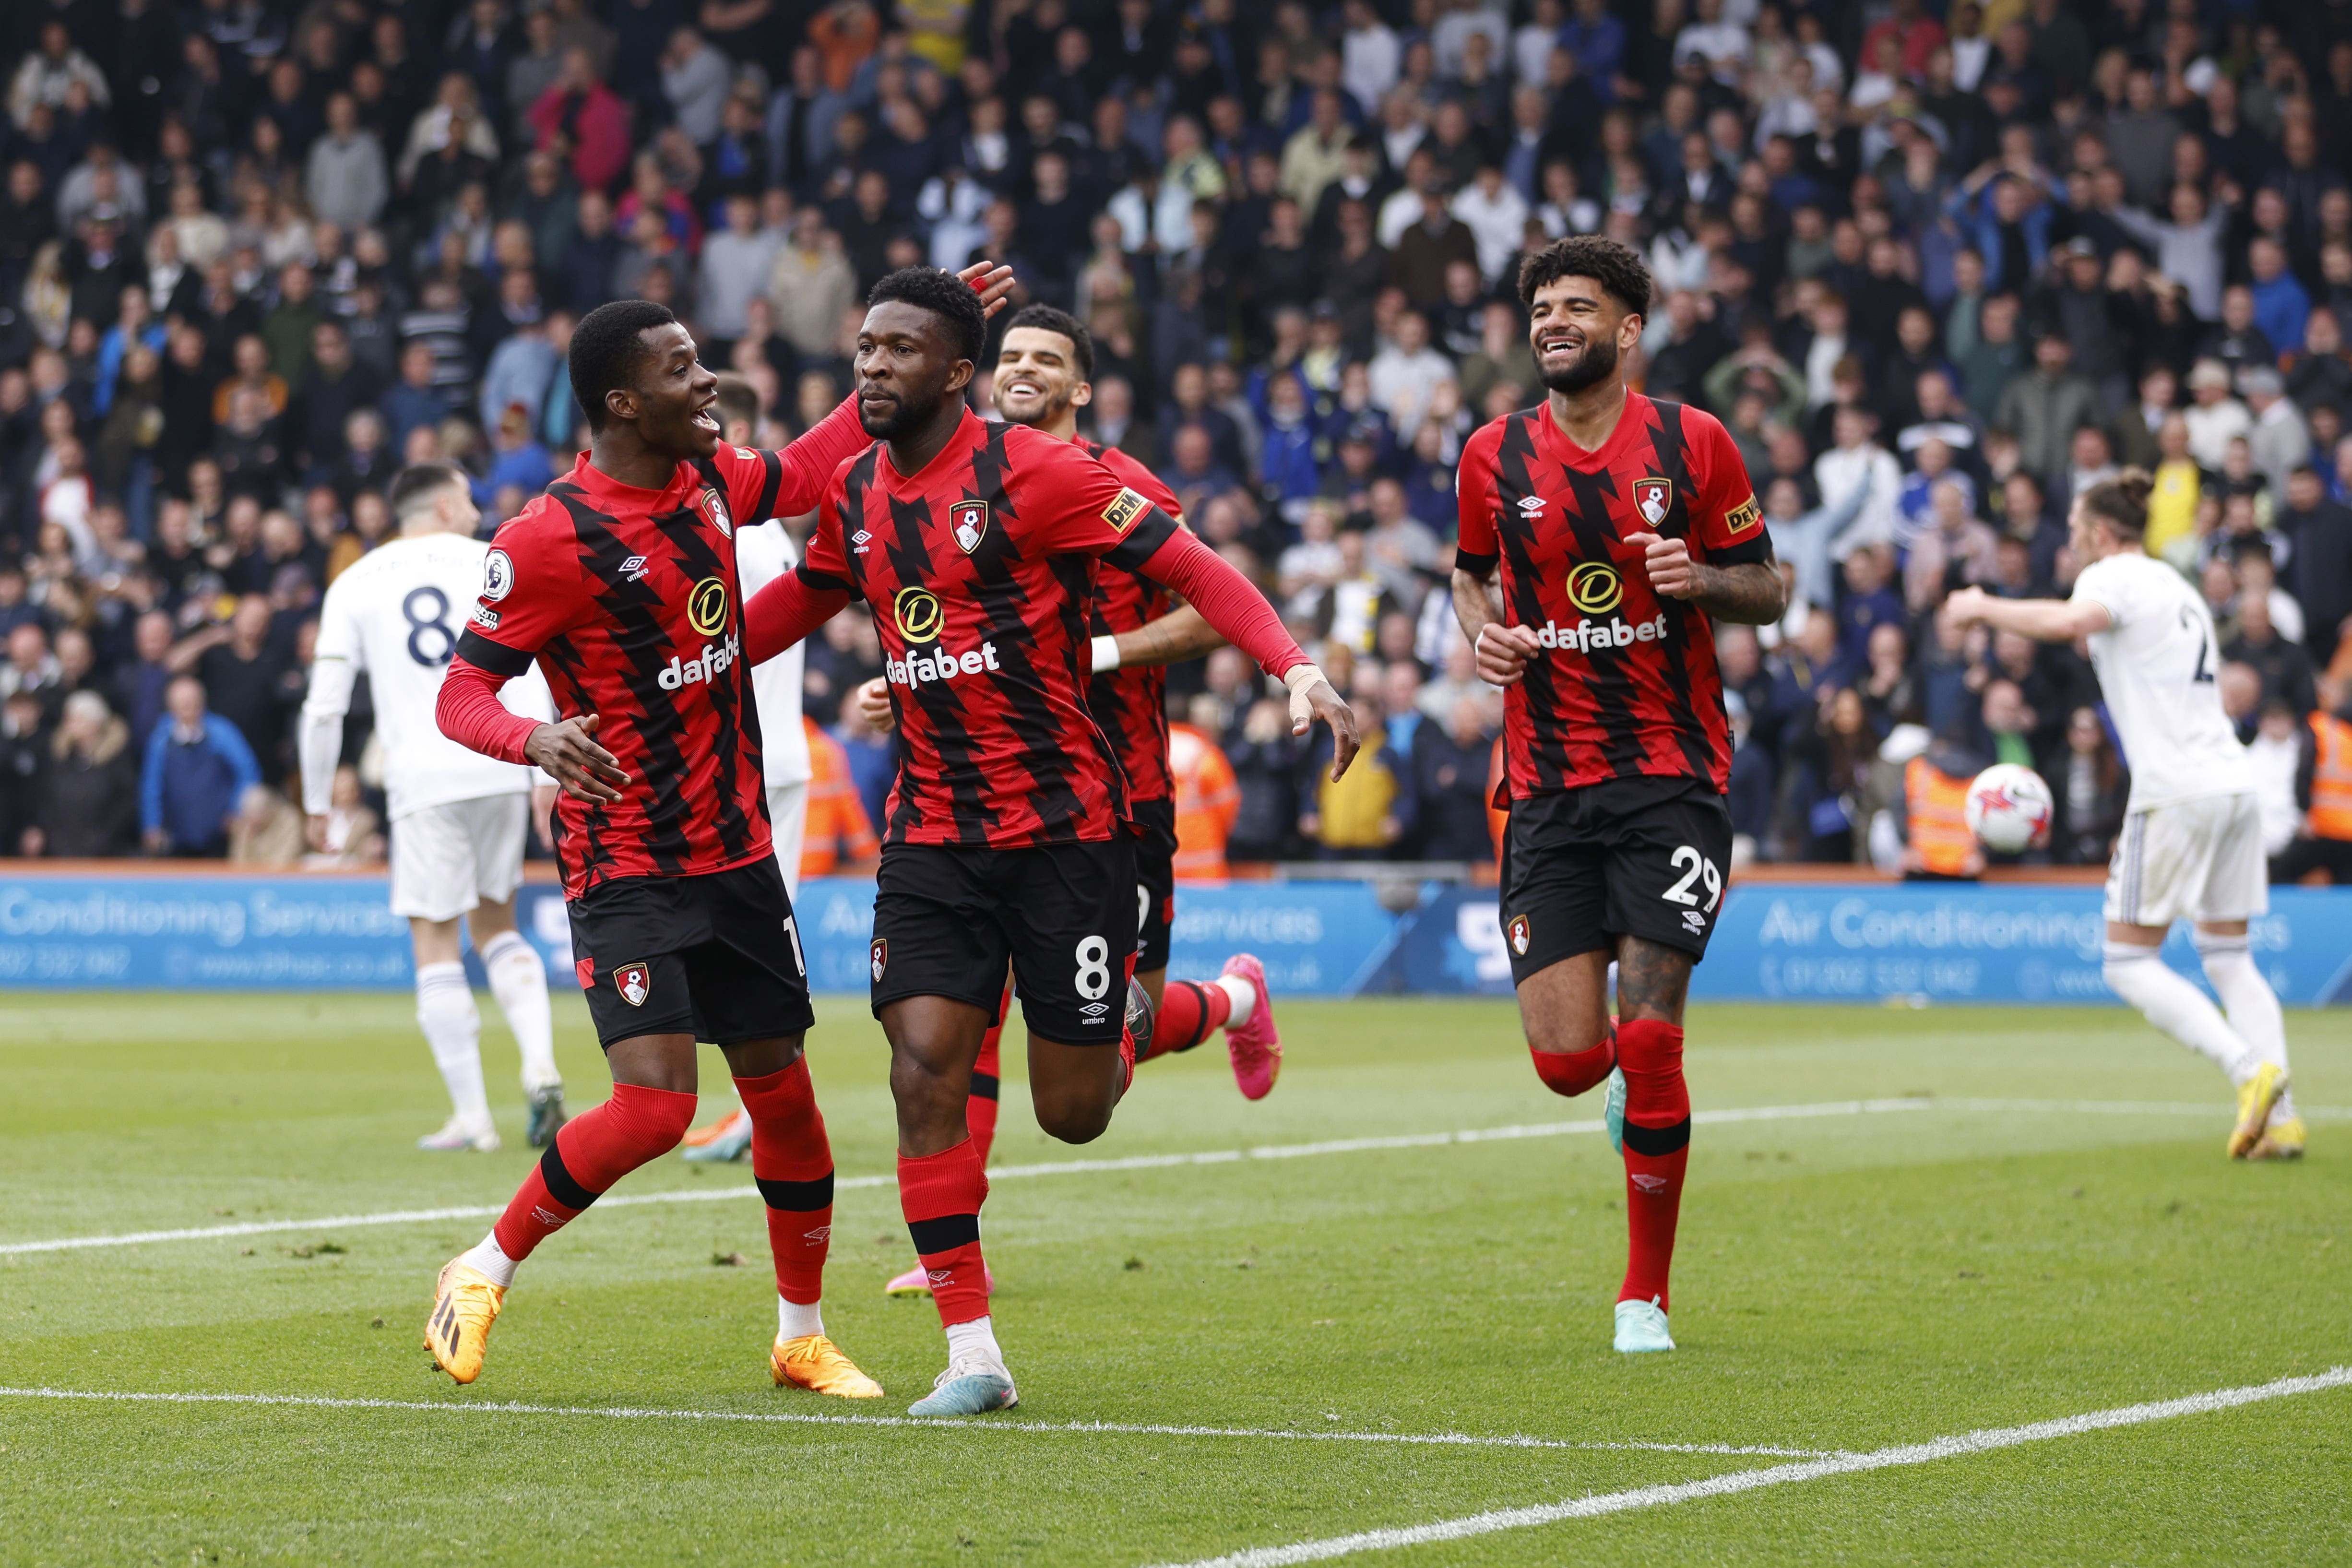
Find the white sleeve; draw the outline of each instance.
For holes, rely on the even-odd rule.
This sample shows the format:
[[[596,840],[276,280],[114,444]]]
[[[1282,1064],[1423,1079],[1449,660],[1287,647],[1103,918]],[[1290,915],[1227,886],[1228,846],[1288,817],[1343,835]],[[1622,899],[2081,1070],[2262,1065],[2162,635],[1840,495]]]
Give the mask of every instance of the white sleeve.
[[[2123,627],[2139,606],[2126,574],[2113,569],[2104,561],[2086,565],[2078,574],[2070,598],[2073,602],[2095,603],[2105,608],[2115,627]]]
[[[303,809],[310,816],[324,816],[331,807],[333,780],[340,759],[345,718],[358,671],[351,660],[340,655],[318,658],[313,664],[300,721],[298,743]]]

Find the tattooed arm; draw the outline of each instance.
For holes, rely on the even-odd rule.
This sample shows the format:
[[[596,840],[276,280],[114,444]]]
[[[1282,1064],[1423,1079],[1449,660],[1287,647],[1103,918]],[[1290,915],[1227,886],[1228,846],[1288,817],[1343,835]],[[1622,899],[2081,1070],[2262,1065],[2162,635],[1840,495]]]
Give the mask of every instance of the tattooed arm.
[[[1720,567],[1691,561],[1685,541],[1638,533],[1626,536],[1628,542],[1643,544],[1647,554],[1645,563],[1652,586],[1661,595],[1687,601],[1717,619],[1735,624],[1769,625],[1787,611],[1787,592],[1776,567],[1769,560]]]

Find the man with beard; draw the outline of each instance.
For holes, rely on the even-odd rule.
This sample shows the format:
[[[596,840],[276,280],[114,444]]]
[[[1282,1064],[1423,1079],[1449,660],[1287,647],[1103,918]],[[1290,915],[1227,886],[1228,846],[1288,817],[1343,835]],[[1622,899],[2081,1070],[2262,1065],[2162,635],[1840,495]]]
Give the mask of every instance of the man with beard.
[[[1091,587],[1097,560],[1175,589],[1222,635],[1289,688],[1295,733],[1319,719],[1334,730],[1335,776],[1357,751],[1353,715],[1246,580],[1166,512],[1078,447],[1028,426],[983,423],[964,403],[987,335],[978,299],[946,272],[911,266],[877,283],[856,344],[856,408],[874,446],[836,469],[801,565],[761,592],[748,610],[745,651],[754,665],[808,636],[857,595],[874,606],[904,752],[884,832],[870,957],[873,1008],[891,1046],[901,1205],[947,1334],[950,1361],[915,1415],[972,1415],[1017,1403],[990,1317],[978,1216],[988,1186],[966,1119],[971,1079],[1010,963],[1028,1024],[1030,1090],[1041,1129],[1068,1142],[1099,1137],[1133,1074],[1133,1038],[1122,1028],[1135,962],[1137,883],[1127,779],[1088,703]]]
[[[1506,775],[1496,804],[1508,807],[1499,910],[1534,1065],[1549,1088],[1573,1096],[1609,1080],[1605,1121],[1626,1166],[1630,1258],[1615,1312],[1614,1348],[1624,1352],[1669,1350],[1668,1279],[1691,1121],[1682,1068],[1684,997],[1719,906],[1733,831],[1725,804],[1732,752],[1709,618],[1761,626],[1781,616],[1786,598],[1750,482],[1730,436],[1710,414],[1630,392],[1622,358],[1639,342],[1653,283],[1638,255],[1609,238],[1579,235],[1528,257],[1517,279],[1546,403],[1486,426],[1466,443],[1459,468],[1460,544],[1452,583],[1454,608],[1485,679],[1506,688]],[[1616,1021],[1606,1010],[1611,960],[1618,965]]]
[[[1175,895],[1176,817],[1162,668],[1223,646],[1223,639],[1189,605],[1171,609],[1170,595],[1150,578],[1107,563],[1097,568],[1088,610],[1092,640],[1087,704],[1127,776],[1134,838],[1139,927],[1134,973],[1154,1017],[1148,1039],[1138,1038],[1139,1061],[1193,1048],[1223,1028],[1236,1081],[1245,1099],[1261,1100],[1272,1089],[1283,1059],[1262,963],[1252,954],[1235,953],[1214,982],[1166,981]],[[1093,345],[1086,326],[1051,305],[1029,305],[1012,317],[1002,342],[992,385],[996,409],[1008,421],[1072,443],[1097,458],[1129,488],[1180,521],[1182,513],[1172,493],[1141,462],[1077,434],[1077,410],[1092,400]],[[986,1164],[997,1121],[1001,1035],[1007,1005],[1000,1000],[997,1021],[984,1034],[966,1113],[982,1166]],[[887,681],[874,679],[859,689],[858,701],[868,721],[886,731],[894,721]],[[929,1275],[919,1263],[885,1287],[894,1297],[930,1294]]]

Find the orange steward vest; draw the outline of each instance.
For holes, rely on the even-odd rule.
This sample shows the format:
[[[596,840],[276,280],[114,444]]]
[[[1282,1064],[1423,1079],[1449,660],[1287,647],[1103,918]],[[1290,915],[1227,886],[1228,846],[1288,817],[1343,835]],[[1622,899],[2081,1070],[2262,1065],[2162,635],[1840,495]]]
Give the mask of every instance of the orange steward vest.
[[[1952,777],[1937,769],[1923,756],[1912,758],[1905,769],[1905,788],[1909,841],[1920,855],[1925,870],[1948,876],[1966,875],[1969,858],[1977,847],[1966,822],[1966,802],[1969,780]]]

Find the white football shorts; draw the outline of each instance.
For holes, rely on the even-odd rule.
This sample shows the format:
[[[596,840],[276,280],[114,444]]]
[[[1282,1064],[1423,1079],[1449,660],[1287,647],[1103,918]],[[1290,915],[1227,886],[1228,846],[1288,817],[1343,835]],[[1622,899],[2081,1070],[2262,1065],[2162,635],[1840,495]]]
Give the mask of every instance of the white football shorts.
[[[486,902],[502,903],[510,900],[520,881],[528,826],[530,795],[519,792],[429,806],[394,820],[390,831],[390,907],[394,914],[436,921],[450,921]]]
[[[2256,796],[2250,793],[2190,799],[2129,813],[2116,846],[2105,887],[2105,916],[2109,921],[2166,928],[2178,918],[2213,923],[2243,921],[2267,912],[2267,866]]]

